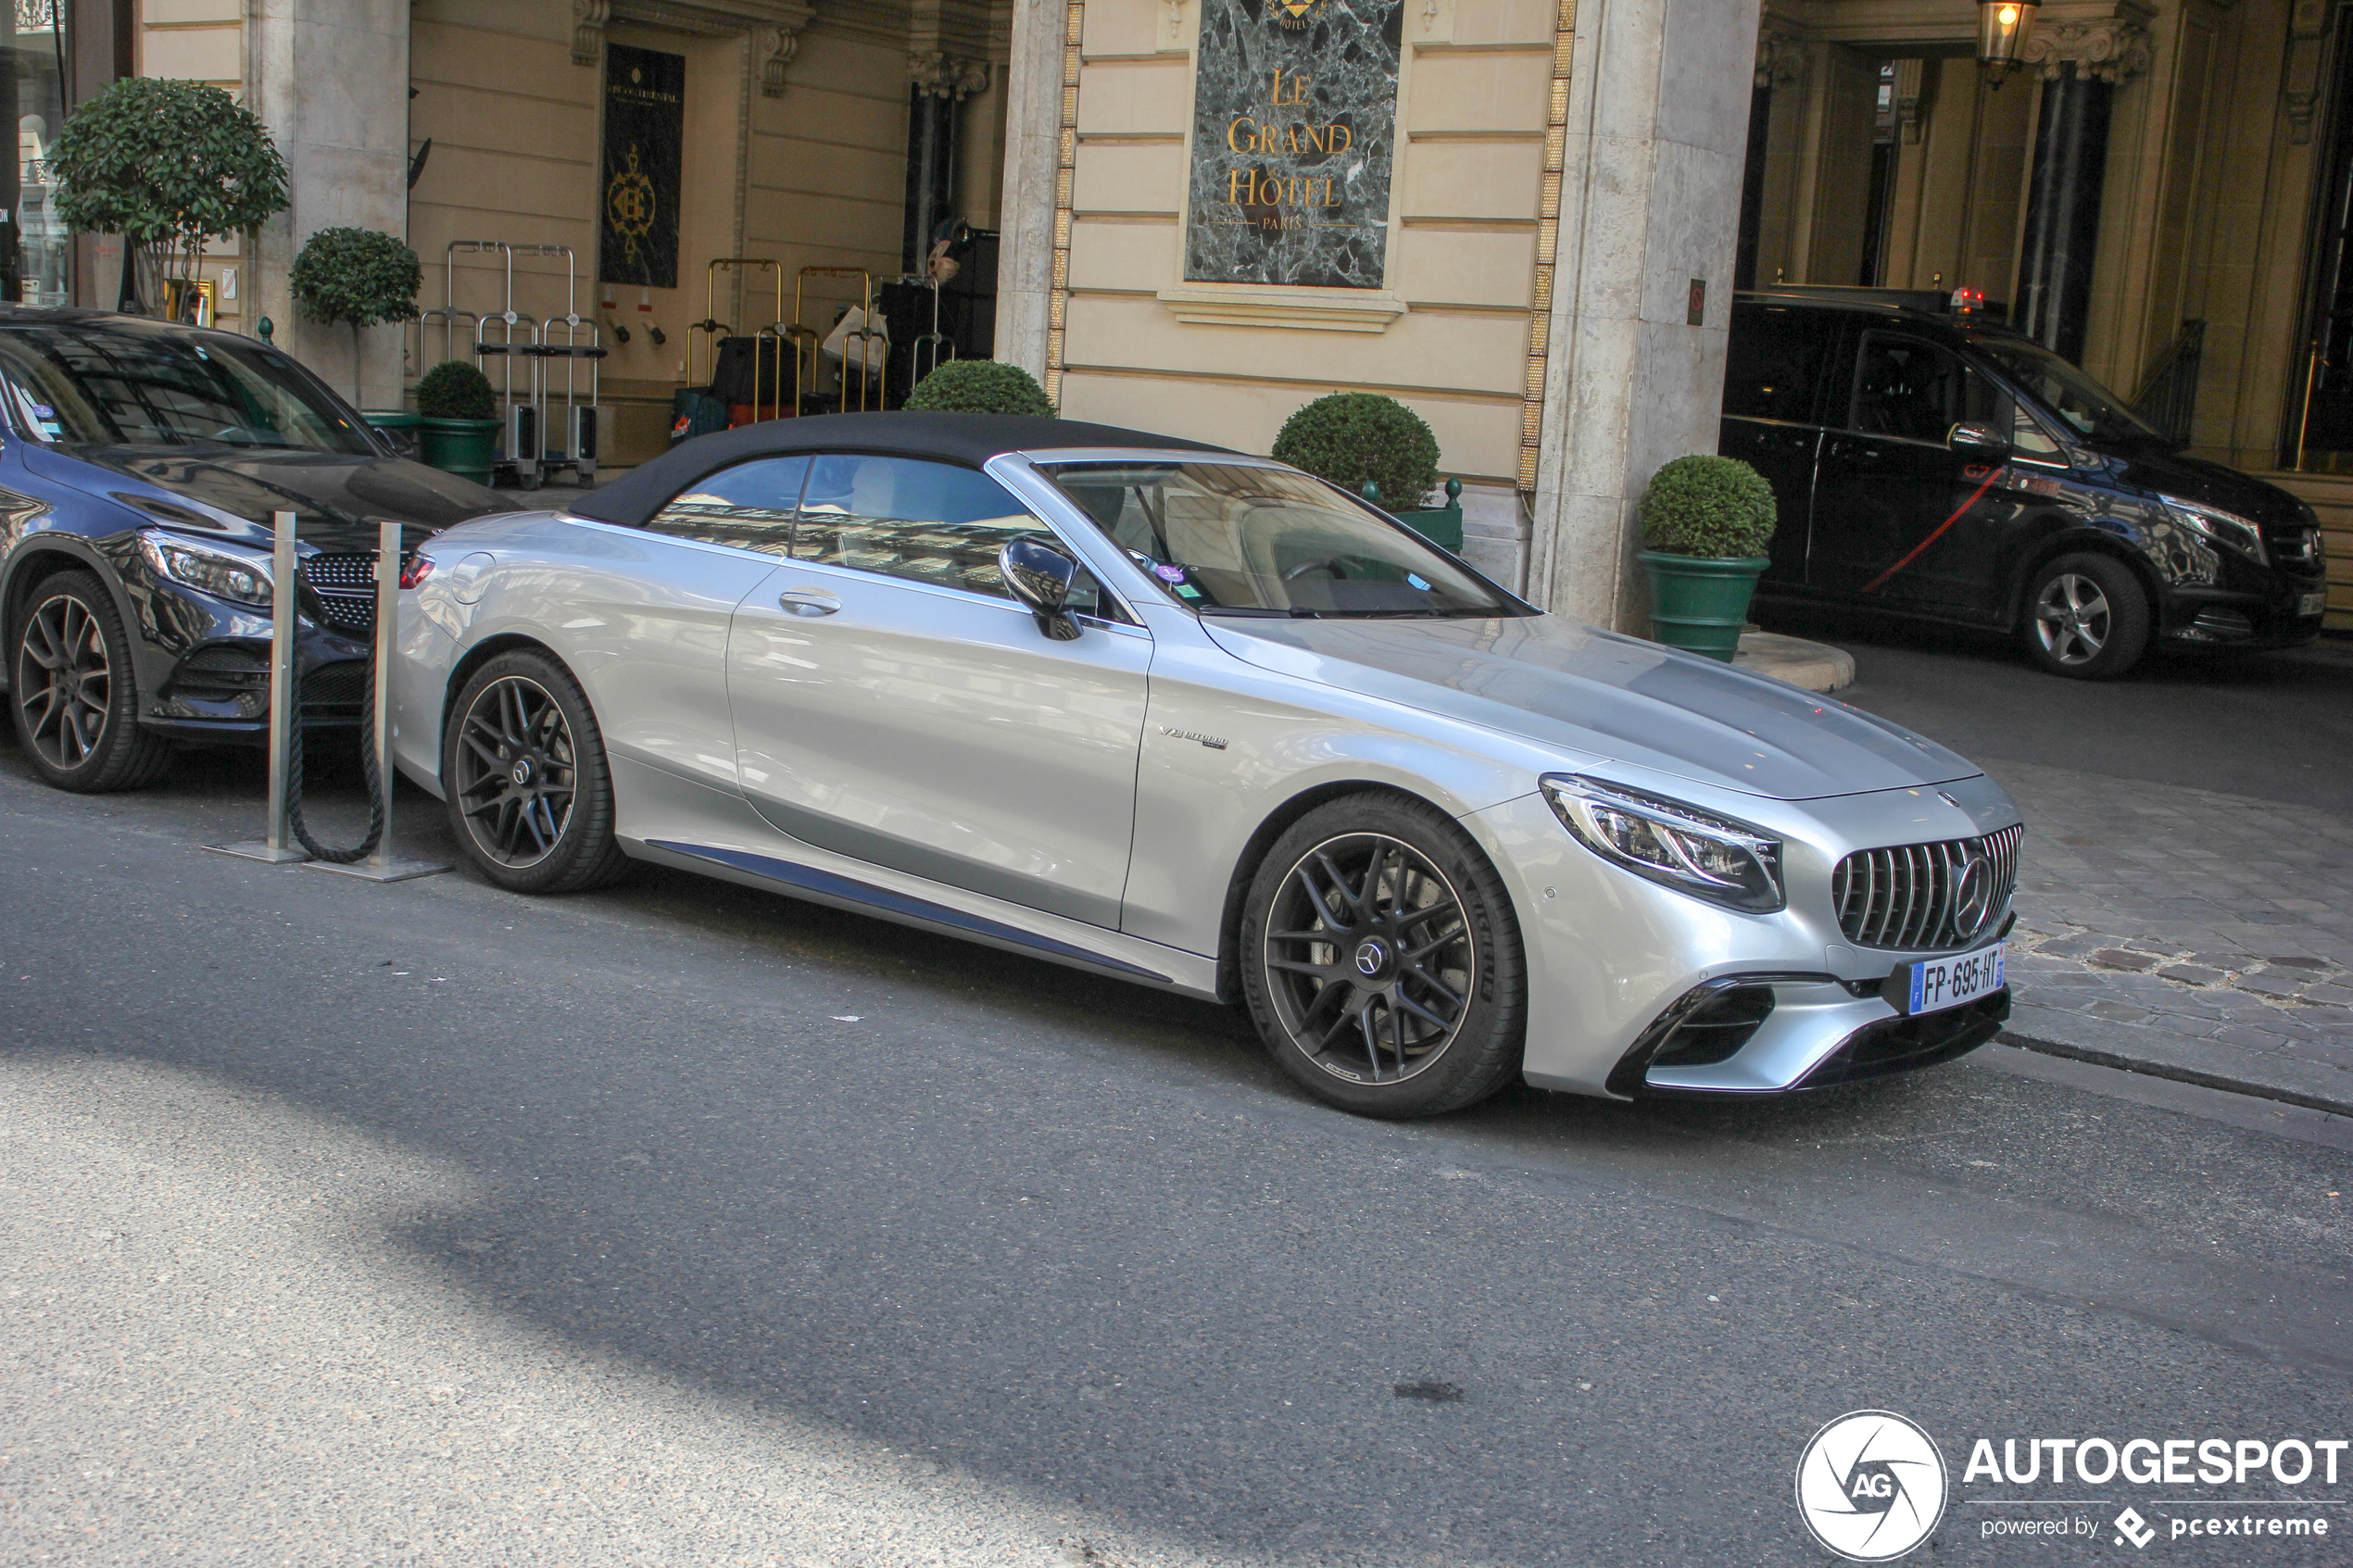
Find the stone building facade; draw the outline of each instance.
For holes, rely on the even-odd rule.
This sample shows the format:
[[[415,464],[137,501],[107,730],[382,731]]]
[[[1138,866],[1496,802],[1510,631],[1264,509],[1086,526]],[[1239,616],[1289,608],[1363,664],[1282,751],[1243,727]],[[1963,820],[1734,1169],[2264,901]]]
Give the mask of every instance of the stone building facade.
[[[827,321],[866,286],[908,273],[942,217],[993,238],[993,354],[1035,370],[1066,413],[1265,451],[1292,408],[1333,388],[1386,391],[1426,417],[1466,492],[1467,554],[1543,604],[1602,623],[1641,624],[1632,501],[1661,461],[1715,445],[1728,311],[1735,286],[1784,282],[1976,287],[2005,307],[2049,311],[2068,349],[2112,386],[2176,409],[2198,452],[2290,482],[2337,527],[2338,612],[2353,626],[2353,326],[2327,340],[2346,247],[2323,218],[2353,181],[2343,8],[2328,0],[2045,0],[2018,72],[1997,86],[1976,61],[1974,0],[131,0],[127,69],[220,82],[270,122],[296,174],[293,210],[209,259],[221,324],[252,332],[260,319],[331,380],[384,407],[506,305],[542,320],[573,309],[603,333],[607,470],[662,448],[676,388],[709,378],[707,322]],[[681,61],[674,267],[658,282],[619,282],[600,261],[615,60]],[[283,293],[286,265],[308,232],[343,222],[401,234],[426,262],[425,327],[370,333],[355,368],[346,334],[301,320]]]

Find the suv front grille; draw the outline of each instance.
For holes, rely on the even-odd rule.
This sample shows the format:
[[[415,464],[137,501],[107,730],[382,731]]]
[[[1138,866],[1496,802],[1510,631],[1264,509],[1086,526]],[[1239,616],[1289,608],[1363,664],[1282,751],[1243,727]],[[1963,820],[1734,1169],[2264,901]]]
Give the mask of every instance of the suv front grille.
[[[1849,940],[1863,947],[1905,950],[1938,950],[1960,947],[1979,937],[2008,904],[2016,884],[2018,849],[2023,825],[2012,825],[1983,837],[1857,851],[1843,859],[1833,874],[1832,893],[1841,928]],[[1979,921],[1970,927],[1957,905],[1963,876],[1972,859],[1983,859],[1992,884]]]
[[[329,627],[348,633],[365,635],[372,630],[375,615],[374,553],[371,553],[317,554],[304,559],[300,570],[305,580],[317,594],[323,608],[323,619]]]

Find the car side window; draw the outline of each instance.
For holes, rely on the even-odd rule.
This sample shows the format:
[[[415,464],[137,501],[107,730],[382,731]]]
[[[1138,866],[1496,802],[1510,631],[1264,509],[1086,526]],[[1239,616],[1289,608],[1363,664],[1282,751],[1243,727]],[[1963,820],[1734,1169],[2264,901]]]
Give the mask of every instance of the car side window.
[[[708,476],[670,499],[646,524],[649,531],[783,557],[791,555],[795,515],[812,461],[806,456],[751,460]]]
[[[1839,334],[1840,316],[1831,312],[1745,304],[1733,307],[1722,411],[1729,416],[1803,423],[1816,422],[1821,382]]]
[[[1051,538],[1051,531],[995,480],[975,470],[908,458],[846,454],[815,458],[799,515],[794,558],[1012,599],[997,564],[999,550],[1010,540],[1032,533]],[[1076,612],[1122,618],[1114,602],[1083,570],[1066,602]]]
[[[1955,354],[1931,343],[1881,332],[1865,333],[1855,377],[1850,428],[1862,433],[1943,444],[1953,423],[1967,421],[1987,423],[2007,434],[2012,418],[2008,399],[1990,379],[1971,370]]]

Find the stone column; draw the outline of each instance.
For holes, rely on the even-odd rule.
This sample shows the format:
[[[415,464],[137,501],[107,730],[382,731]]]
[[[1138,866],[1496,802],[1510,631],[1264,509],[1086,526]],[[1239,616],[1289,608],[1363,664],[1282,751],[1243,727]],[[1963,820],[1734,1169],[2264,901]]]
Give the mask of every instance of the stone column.
[[[2045,79],[2018,274],[2016,325],[2070,360],[2081,360],[2087,324],[2116,82],[2147,70],[2150,57],[2147,30],[2128,19],[2112,18],[2042,24],[2027,42],[2022,58]]]
[[[1634,561],[1636,504],[1652,473],[1670,458],[1717,450],[1727,330],[1756,58],[1758,0],[1587,0],[1577,21],[1538,467],[1529,595],[1555,612],[1594,623],[1639,630],[1647,624],[1647,592]],[[1695,282],[1706,285],[1698,324],[1690,321]]]
[[[1069,7],[1065,0],[1013,0],[1011,52],[1003,81],[1008,101],[1001,206],[995,357],[1044,379],[1053,279],[1055,190],[1059,169],[1063,59]]]
[[[267,315],[276,327],[274,339],[346,397],[354,387],[353,336],[349,327],[301,319],[288,292],[288,271],[303,242],[321,228],[345,226],[376,230],[406,240],[409,144],[409,0],[247,0],[245,102],[267,124],[288,167],[291,207],[261,231],[246,264],[247,320]],[[394,325],[365,330],[359,337],[359,407],[398,408],[403,395],[401,332]]]

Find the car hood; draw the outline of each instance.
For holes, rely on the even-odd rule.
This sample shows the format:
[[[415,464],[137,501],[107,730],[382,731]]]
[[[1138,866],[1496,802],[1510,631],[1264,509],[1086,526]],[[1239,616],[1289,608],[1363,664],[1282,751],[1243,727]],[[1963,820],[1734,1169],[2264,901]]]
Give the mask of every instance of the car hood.
[[[2120,481],[2144,490],[2208,506],[2248,519],[2265,529],[2307,526],[2309,517],[2295,496],[2277,486],[2226,466],[2180,454],[2151,451],[2111,458],[2111,470]]]
[[[511,505],[485,487],[411,460],[394,457],[181,446],[169,448],[91,447],[38,454],[53,476],[132,507],[173,526],[206,529],[267,548],[272,511],[295,510],[299,538],[327,551],[372,551],[380,519],[402,522],[405,546],[473,516],[512,509]]]
[[[1804,799],[1938,784],[1977,775],[1982,770],[1939,745],[1838,702],[1705,659],[1548,615],[1473,620],[1279,620],[1211,615],[1202,622],[1217,645],[1251,664],[1519,736],[1739,792],[1784,799]]]

